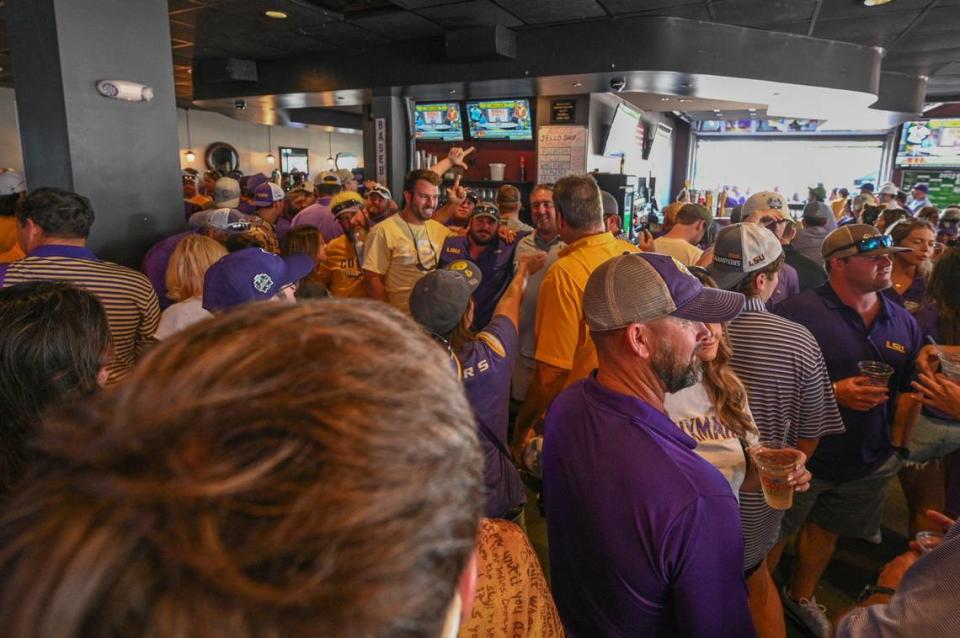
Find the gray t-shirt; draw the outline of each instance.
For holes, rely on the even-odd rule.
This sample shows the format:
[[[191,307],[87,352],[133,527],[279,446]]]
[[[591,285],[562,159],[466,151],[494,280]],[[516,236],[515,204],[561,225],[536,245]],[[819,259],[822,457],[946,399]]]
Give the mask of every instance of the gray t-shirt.
[[[547,252],[546,263],[543,268],[529,277],[521,304],[519,320],[520,350],[520,355],[534,360],[536,349],[535,320],[540,286],[546,273],[559,256],[559,252],[567,245],[558,237],[548,244],[539,239],[535,233],[531,233],[520,240],[515,251],[515,265],[522,255],[532,251]]]

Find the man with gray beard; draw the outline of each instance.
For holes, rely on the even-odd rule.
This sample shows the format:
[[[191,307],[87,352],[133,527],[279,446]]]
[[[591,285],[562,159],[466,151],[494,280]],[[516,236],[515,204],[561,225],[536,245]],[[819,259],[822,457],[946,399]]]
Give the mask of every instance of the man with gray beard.
[[[736,499],[722,474],[693,451],[697,443],[673,424],[663,409],[664,395],[698,383],[703,369],[697,353],[710,333],[704,324],[726,322],[738,316],[745,302],[742,294],[704,287],[678,260],[662,254],[644,253],[613,257],[590,274],[583,296],[583,313],[598,354],[598,369],[560,393],[547,412],[544,438],[543,473],[553,593],[568,636],[682,636],[741,637],[754,635],[742,572],[743,542]]]

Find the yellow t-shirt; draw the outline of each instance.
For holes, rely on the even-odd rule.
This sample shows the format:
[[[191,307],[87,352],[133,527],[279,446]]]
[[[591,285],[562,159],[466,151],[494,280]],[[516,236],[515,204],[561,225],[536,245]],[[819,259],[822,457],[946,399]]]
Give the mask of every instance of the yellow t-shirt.
[[[408,224],[399,212],[375,226],[368,237],[364,252],[363,269],[383,276],[388,303],[405,312],[409,310],[409,296],[415,283],[427,273],[436,269],[444,241],[452,232],[447,227],[433,220],[428,220],[422,224]]]
[[[582,300],[587,279],[596,268],[609,259],[627,252],[636,253],[639,249],[628,242],[616,239],[608,231],[579,239],[560,251],[560,256],[545,275],[540,288],[535,322],[536,346],[535,360],[570,371],[566,385],[584,378],[598,365],[596,351],[583,317]]]
[[[15,216],[0,216],[0,263],[7,263],[21,259],[25,256],[18,243],[17,234],[17,226]]]
[[[690,266],[695,265],[702,255],[704,251],[685,240],[666,237],[660,237],[654,240],[654,251],[658,253],[668,255],[675,258],[686,266]]]
[[[843,215],[843,210],[846,199],[844,198],[838,198],[840,199],[832,200],[830,203],[831,208],[835,217],[838,221]]]
[[[336,297],[348,297],[359,298],[366,297],[366,291],[363,281],[363,275],[355,247],[346,235],[342,235],[329,242],[326,246],[327,259],[318,266],[317,273],[320,278],[328,287],[332,295]]]

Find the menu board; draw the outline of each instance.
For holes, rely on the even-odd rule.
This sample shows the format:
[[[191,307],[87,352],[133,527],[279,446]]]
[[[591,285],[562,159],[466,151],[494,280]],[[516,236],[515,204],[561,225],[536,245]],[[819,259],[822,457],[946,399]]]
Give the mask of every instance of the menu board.
[[[929,187],[928,198],[932,204],[940,208],[960,204],[960,172],[956,171],[923,170],[919,171],[903,171],[901,179],[901,187],[903,191],[909,192],[914,184],[924,183]]]
[[[537,162],[537,182],[542,183],[553,183],[562,178],[572,174],[586,174],[587,152],[587,128],[580,126],[541,126],[538,131]]]

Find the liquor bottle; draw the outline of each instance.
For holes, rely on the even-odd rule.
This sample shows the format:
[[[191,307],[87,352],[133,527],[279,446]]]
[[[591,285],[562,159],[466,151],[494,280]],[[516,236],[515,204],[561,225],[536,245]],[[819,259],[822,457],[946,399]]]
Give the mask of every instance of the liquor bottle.
[[[521,155],[520,159],[519,172],[519,181],[524,182],[526,181],[525,157]]]

